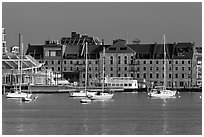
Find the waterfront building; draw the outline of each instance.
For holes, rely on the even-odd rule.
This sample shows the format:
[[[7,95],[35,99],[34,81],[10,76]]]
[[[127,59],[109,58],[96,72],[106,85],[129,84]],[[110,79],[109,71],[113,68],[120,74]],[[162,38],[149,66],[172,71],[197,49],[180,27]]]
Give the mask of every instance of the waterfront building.
[[[141,43],[126,44],[126,41],[120,39],[113,41],[113,44],[106,49],[105,63],[105,75],[109,77],[132,77],[140,82],[144,82],[148,85],[152,83],[156,85],[162,85],[163,83],[164,73],[163,44],[156,44],[158,43],[150,44],[139,44]],[[166,44],[168,61],[167,66],[167,88],[184,88],[191,87],[196,85],[196,74],[195,63],[193,60],[193,53],[194,43],[175,43],[171,44]],[[102,50],[100,56],[100,62],[102,59]]]
[[[195,53],[196,67],[196,73],[197,71],[196,76],[196,84],[198,87],[202,87],[202,47],[195,47]]]
[[[51,69],[55,72],[61,73],[63,77],[71,82],[74,82],[81,86],[84,85],[85,77],[85,55],[84,57],[85,49],[84,47],[86,42],[88,43],[88,57],[89,61],[88,74],[88,86],[96,86],[100,85],[101,80],[102,76],[102,61],[103,47],[98,39],[94,37],[90,37],[86,35],[82,35],[75,32],[72,32],[70,37],[60,39],[60,44],[56,42],[47,42],[43,45],[29,45],[28,48],[27,53],[45,64],[45,69]],[[131,44],[127,44],[126,40],[118,39],[113,41],[112,45],[104,45],[106,49],[105,62],[105,76],[110,77],[131,77],[139,82],[149,85],[153,83],[156,85],[162,85],[164,76],[164,66],[163,68],[164,61],[163,44],[151,43],[153,44],[142,44],[140,40],[136,39]],[[194,57],[195,47],[194,43],[166,43],[167,53],[167,88],[184,88],[193,87],[200,83],[197,77],[202,77],[195,71],[200,67],[196,67],[197,62]]]
[[[2,52],[3,54],[7,52],[6,39],[5,40],[6,33],[5,32],[5,28],[2,28]]]

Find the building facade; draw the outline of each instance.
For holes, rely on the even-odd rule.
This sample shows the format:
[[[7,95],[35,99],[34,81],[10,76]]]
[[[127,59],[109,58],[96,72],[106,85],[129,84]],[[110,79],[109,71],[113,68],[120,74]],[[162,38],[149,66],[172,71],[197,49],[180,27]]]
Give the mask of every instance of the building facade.
[[[120,39],[116,40],[115,39],[111,45],[101,45],[102,42],[98,42],[96,38],[85,35],[82,36],[76,32],[72,32],[71,36],[67,38],[62,38],[60,44],[56,43],[45,43],[45,45],[38,46],[28,46],[28,50],[27,54],[29,54],[40,61],[44,62],[46,69],[51,69],[62,74],[64,78],[72,82],[76,82],[80,85],[83,86],[85,82],[85,43],[88,42],[88,86],[99,86],[102,76],[102,72],[103,46],[105,46],[105,76],[110,77],[131,77],[139,81],[139,82],[143,82],[147,85],[154,83],[156,85],[162,85],[164,82],[164,51],[163,44],[159,44],[155,43],[151,44],[141,44],[139,40],[135,40],[132,44],[127,44],[125,40]],[[197,73],[197,70],[201,70],[194,56],[195,50],[194,43],[169,43],[165,45],[167,54],[167,63],[166,68],[167,76],[166,74],[168,88],[184,88],[193,87],[197,85],[201,82],[201,72]],[[38,55],[36,54],[38,49],[40,54]]]
[[[5,40],[6,33],[5,32],[5,28],[2,28],[2,52],[3,54],[7,52],[6,39]]]

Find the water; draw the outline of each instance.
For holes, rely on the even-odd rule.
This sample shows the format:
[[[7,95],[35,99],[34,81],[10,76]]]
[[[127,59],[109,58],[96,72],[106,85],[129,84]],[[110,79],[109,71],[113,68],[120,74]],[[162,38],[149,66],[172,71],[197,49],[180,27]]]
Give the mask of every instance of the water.
[[[141,134],[150,135],[165,135],[169,134],[174,135],[195,135],[202,134],[202,105],[201,93],[181,93],[174,99],[168,99],[164,100],[158,99],[151,99],[147,97],[147,93],[115,93],[114,99],[109,101],[93,101],[89,104],[81,104],[79,98],[70,98],[67,94],[39,94],[37,100],[29,103],[21,102],[20,100],[12,99],[6,99],[4,95],[2,98],[2,134],[5,135],[64,135],[108,135],[143,135]]]

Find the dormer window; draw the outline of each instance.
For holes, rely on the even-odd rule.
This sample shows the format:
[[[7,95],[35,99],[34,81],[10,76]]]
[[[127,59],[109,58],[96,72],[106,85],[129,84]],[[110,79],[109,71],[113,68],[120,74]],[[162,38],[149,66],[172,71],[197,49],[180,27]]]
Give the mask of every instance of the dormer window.
[[[116,47],[110,47],[109,50],[116,50]]]
[[[127,50],[127,47],[121,47],[120,50]]]

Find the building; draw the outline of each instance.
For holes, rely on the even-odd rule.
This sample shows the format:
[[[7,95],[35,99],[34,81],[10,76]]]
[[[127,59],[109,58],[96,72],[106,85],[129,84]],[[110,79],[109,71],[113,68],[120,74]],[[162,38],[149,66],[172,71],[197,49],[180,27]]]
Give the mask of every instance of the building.
[[[196,76],[196,84],[198,87],[202,87],[202,47],[195,47],[195,53],[196,67],[196,73],[197,71]]]
[[[77,82],[80,86],[84,85],[85,81],[85,43],[88,42],[88,86],[99,86],[102,76],[102,67],[103,47],[97,38],[85,35],[81,35],[75,32],[72,32],[70,37],[62,38],[60,45],[56,42],[47,42],[43,45],[28,46],[27,54],[29,54],[38,60],[46,64],[45,65],[46,69],[51,69],[55,72],[61,73],[63,77],[71,82]],[[151,43],[153,44],[142,44],[140,40],[135,39],[132,44],[127,44],[125,40],[118,39],[113,41],[112,45],[104,45],[106,50],[105,55],[105,76],[110,77],[132,77],[132,78],[145,83],[148,85],[153,83],[156,85],[161,85],[165,82],[163,81],[164,75],[164,57],[163,44]],[[196,67],[197,62],[194,58],[195,47],[194,43],[166,43],[167,59],[167,88],[185,88],[192,87],[196,86],[199,81],[197,77],[201,77],[200,73],[196,73],[196,70],[200,67]]]
[[[2,52],[3,54],[7,52],[6,39],[5,40],[6,33],[5,32],[5,28],[2,28]]]

